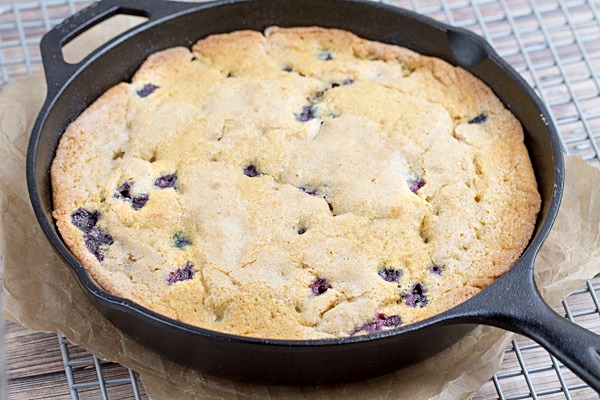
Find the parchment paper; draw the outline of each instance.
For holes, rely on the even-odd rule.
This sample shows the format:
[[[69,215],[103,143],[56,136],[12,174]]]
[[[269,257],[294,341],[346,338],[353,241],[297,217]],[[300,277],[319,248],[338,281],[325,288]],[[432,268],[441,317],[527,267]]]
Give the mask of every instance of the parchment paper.
[[[479,327],[449,349],[421,363],[382,377],[350,384],[315,387],[271,387],[238,383],[203,375],[162,358],[154,352],[144,348],[118,330],[97,311],[80,289],[71,270],[54,253],[38,225],[29,202],[25,176],[25,153],[30,130],[45,96],[45,87],[40,73],[14,81],[0,93],[0,257],[4,257],[4,316],[33,330],[58,332],[76,344],[104,359],[118,362],[139,372],[147,392],[152,399],[273,399],[306,400],[315,398],[332,400],[353,399],[468,399],[489,379],[501,364],[505,348],[512,338],[512,334],[491,327]],[[536,278],[545,298],[553,305],[600,271],[600,171],[575,157],[567,157],[565,194],[558,218],[536,261]]]

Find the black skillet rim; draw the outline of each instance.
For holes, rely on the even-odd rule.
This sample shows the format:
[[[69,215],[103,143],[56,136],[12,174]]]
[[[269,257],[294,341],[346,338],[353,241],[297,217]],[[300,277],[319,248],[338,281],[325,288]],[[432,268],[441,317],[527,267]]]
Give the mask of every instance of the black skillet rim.
[[[272,339],[235,335],[194,326],[166,317],[127,299],[115,296],[105,291],[96,284],[87,271],[72,254],[50,224],[46,217],[38,189],[35,173],[37,146],[46,118],[52,111],[52,106],[61,95],[62,90],[71,82],[69,78],[54,94],[50,92],[34,126],[30,140],[27,155],[27,181],[31,202],[38,221],[54,249],[75,273],[80,283],[93,297],[110,305],[185,332],[223,341],[233,341],[250,344],[261,344],[284,347],[305,347],[353,344],[382,339],[418,330],[427,326],[441,324],[451,324],[453,319],[460,319],[462,311],[465,307],[477,307],[479,294],[448,310],[416,323],[385,331],[365,335],[326,339],[302,340]],[[451,26],[415,12],[386,4],[356,0],[331,0],[342,3],[355,3],[381,9],[416,21],[445,32],[455,32],[473,40],[485,49],[487,58],[508,74],[533,103],[545,122],[547,133],[550,137],[555,175],[552,197],[546,216],[542,218],[538,215],[536,226],[542,224],[532,235],[530,242],[520,257],[507,272],[488,287],[497,286],[501,280],[510,276],[511,271],[521,264],[528,264],[533,275],[533,260],[551,228],[559,209],[564,183],[564,160],[559,134],[546,107],[525,80],[505,61],[496,52],[483,38],[465,29]],[[136,34],[163,22],[188,13],[198,12],[205,8],[217,7],[235,3],[252,2],[256,0],[221,0],[207,3],[180,3],[184,8],[165,15],[152,22],[142,24],[118,36],[92,52],[81,62],[80,67],[73,75],[73,79],[85,68],[87,64],[106,51],[126,40],[135,40]]]

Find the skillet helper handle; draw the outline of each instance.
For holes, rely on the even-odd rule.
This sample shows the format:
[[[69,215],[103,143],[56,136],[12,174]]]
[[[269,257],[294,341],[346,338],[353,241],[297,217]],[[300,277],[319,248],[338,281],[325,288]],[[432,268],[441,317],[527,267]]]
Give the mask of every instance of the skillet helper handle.
[[[48,94],[55,93],[68,82],[75,72],[86,63],[87,57],[78,63],[72,64],[65,61],[62,51],[62,47],[89,29],[116,15],[127,15],[144,17],[150,19],[146,23],[178,10],[186,9],[190,4],[159,0],[102,0],[91,5],[68,18],[44,35],[40,44],[40,48],[48,89]]]
[[[579,326],[558,314],[543,300],[537,288],[533,275],[533,259],[512,267],[518,270],[502,277],[497,281],[498,285],[492,285],[470,301],[463,304],[463,321],[495,326],[527,336],[537,342],[600,394],[600,336]]]

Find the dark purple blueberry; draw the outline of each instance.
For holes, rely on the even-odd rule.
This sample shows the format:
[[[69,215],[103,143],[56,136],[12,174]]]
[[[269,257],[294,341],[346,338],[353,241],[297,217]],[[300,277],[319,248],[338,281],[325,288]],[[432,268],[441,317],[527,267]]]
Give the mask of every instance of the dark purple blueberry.
[[[98,228],[97,228],[92,231],[96,236],[102,245],[111,245],[115,242],[114,241],[113,237],[109,234],[103,231]]]
[[[303,192],[309,195],[314,196],[319,196],[323,198],[326,202],[330,210],[333,214],[334,208],[325,190],[323,189],[327,187],[325,184],[324,186],[310,187],[304,186],[300,186],[299,189]]]
[[[145,84],[142,89],[141,89],[136,92],[138,96],[143,98],[148,96],[153,93],[153,92],[157,89],[161,87],[148,83],[150,84]]]
[[[480,114],[468,121],[469,124],[482,124],[486,122],[488,118],[487,114],[483,113]]]
[[[415,284],[410,292],[404,294],[403,297],[406,305],[413,307],[423,307],[428,304],[428,300],[425,294],[427,291],[423,285],[419,282]]]
[[[124,199],[131,200],[131,186],[132,188],[134,182],[128,182],[125,182],[118,187],[114,195],[116,198],[120,199]]]
[[[255,177],[259,175],[260,175],[255,165],[251,164],[244,168],[244,174],[249,177]]]
[[[185,266],[174,271],[169,273],[167,280],[167,283],[170,285],[180,281],[183,281],[192,279],[195,272],[193,269],[194,265],[188,260]]]
[[[90,233],[90,232],[98,222],[100,215],[99,211],[95,211],[91,212],[83,208],[79,208],[74,212],[72,213],[71,217],[73,225],[74,225],[84,233]]]
[[[330,52],[326,51],[321,51],[323,52],[318,53],[317,57],[319,60],[328,61],[333,59],[333,58]]]
[[[87,248],[99,261],[103,261],[104,255],[102,251],[104,246],[110,245],[114,243],[112,236],[96,227],[95,227],[88,233],[84,234],[84,242]]]
[[[310,286],[311,289],[314,296],[318,296],[324,293],[329,289],[332,288],[332,287],[328,280],[323,278],[317,278]]]
[[[131,205],[133,209],[137,211],[138,210],[145,206],[149,199],[149,196],[146,194],[142,194],[140,195],[135,197],[131,199]]]
[[[440,265],[436,264],[432,264],[429,268],[428,270],[429,272],[437,275],[441,275],[442,269]]]
[[[385,316],[385,314],[378,314],[379,318],[383,320],[382,325],[385,327],[396,327],[402,324],[401,318],[399,315]]]
[[[129,181],[119,186],[116,191],[114,195],[116,199],[122,199],[126,200],[130,202],[133,209],[137,211],[138,210],[145,206],[149,199],[149,196],[146,194],[141,194],[137,196],[132,197],[131,189],[134,183],[135,182]]]
[[[372,333],[381,331],[385,328],[391,328],[396,327],[402,324],[401,316],[397,315],[388,316],[382,313],[378,313],[375,318],[371,321],[365,324],[361,327],[356,329],[352,334],[353,335],[359,332],[364,331],[368,333]]]
[[[307,230],[305,227],[299,227],[297,230],[298,235],[300,235],[304,234]]]
[[[332,83],[331,87],[334,88],[341,86],[345,86],[350,85],[354,83],[354,79],[349,78],[345,80],[341,83],[342,84],[336,82]]]
[[[303,192],[310,195],[315,196],[318,194],[319,190],[319,188],[318,187],[314,188],[306,187],[302,186],[298,188]]]
[[[296,113],[294,114],[296,119],[300,122],[307,122],[312,119],[316,118],[316,108],[311,104],[303,106],[302,110],[300,113]]]
[[[288,72],[292,72],[292,70],[293,70],[291,66],[286,66],[282,68],[283,71]]]
[[[411,179],[407,181],[410,190],[415,194],[425,185],[425,181],[421,179]]]
[[[176,173],[172,173],[174,174],[168,174],[160,176],[154,183],[155,186],[162,189],[171,188],[175,188],[175,187],[178,177]]]
[[[181,249],[182,248],[192,244],[191,240],[185,236],[184,235],[183,233],[179,232],[173,236],[173,243],[174,247]]]
[[[378,275],[383,279],[388,282],[399,282],[400,279],[403,273],[402,270],[396,269],[387,268],[383,268],[378,271]]]
[[[99,242],[95,237],[85,233],[84,238],[84,242],[87,249],[96,257],[98,261],[102,262],[104,258],[104,254],[101,251],[101,246]]]

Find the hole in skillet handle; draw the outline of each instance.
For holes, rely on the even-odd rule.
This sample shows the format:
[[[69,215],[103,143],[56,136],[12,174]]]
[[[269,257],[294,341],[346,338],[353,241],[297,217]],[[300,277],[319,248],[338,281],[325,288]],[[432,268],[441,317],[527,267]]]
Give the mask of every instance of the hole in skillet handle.
[[[49,97],[57,92],[71,79],[74,74],[92,55],[94,49],[81,60],[76,63],[67,63],[63,55],[63,47],[95,26],[117,15],[140,17],[144,20],[126,31],[131,31],[135,26],[158,19],[162,16],[190,7],[188,3],[168,2],[157,0],[102,0],[91,5],[68,18],[44,35],[40,44],[40,48],[48,89]]]
[[[118,14],[106,19],[94,26],[81,33],[64,45],[62,47],[62,52],[65,62],[69,64],[76,64],[80,62],[89,55],[92,51],[121,34],[149,20],[149,17],[136,16],[127,14],[123,15]]]
[[[470,32],[456,28],[448,29],[447,35],[449,47],[454,58],[454,63],[468,69],[476,66],[485,60],[489,57],[487,42],[482,38]]]

